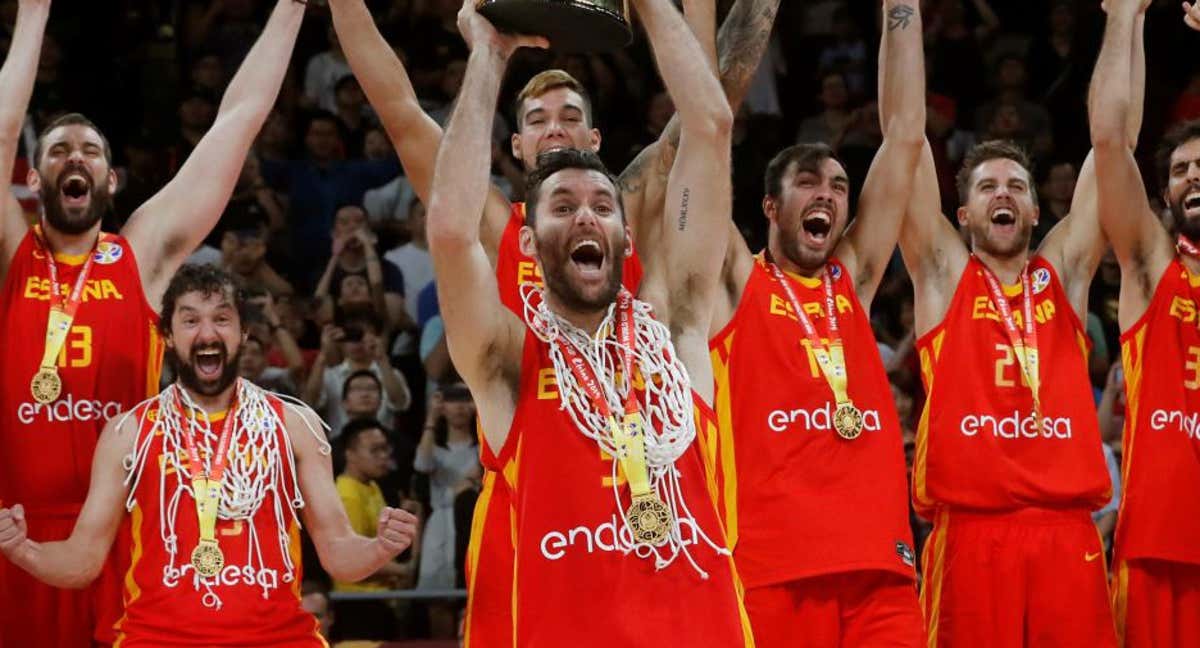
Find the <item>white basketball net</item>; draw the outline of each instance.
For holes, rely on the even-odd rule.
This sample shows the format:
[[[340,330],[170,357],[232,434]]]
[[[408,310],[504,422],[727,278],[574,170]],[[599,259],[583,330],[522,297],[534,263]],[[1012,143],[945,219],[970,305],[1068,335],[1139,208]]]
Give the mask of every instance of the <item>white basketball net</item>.
[[[274,409],[267,395],[284,399],[284,407],[298,411],[308,407],[299,401],[267,391],[246,380],[239,379],[235,388],[237,405],[229,447],[229,456],[222,480],[218,520],[242,520],[250,533],[244,568],[259,574],[265,567],[258,533],[253,520],[269,493],[274,493],[273,504],[280,554],[283,559],[282,581],[290,584],[295,578],[295,566],[292,562],[287,524],[288,519],[300,525],[297,510],[305,506],[299,485],[294,456],[286,426]],[[163,583],[169,586],[185,579],[179,556],[176,522],[183,492],[194,498],[187,468],[185,434],[192,435],[208,472],[220,434],[206,418],[198,416],[182,417],[181,411],[197,412],[201,410],[186,391],[173,384],[148,402],[158,399],[157,407],[144,408],[138,431],[145,430],[145,414],[156,408],[157,418],[152,427],[136,440],[133,452],[125,458],[126,486],[130,488],[125,507],[131,511],[137,503],[136,494],[157,430],[162,432],[161,464],[159,470],[160,535],[169,558],[163,569]],[[222,601],[212,589],[216,579],[201,578],[193,573],[193,578],[207,591],[202,600],[205,606],[220,609]],[[299,416],[320,444],[321,453],[328,455],[330,451],[323,429],[316,429],[307,423],[309,417]],[[267,598],[271,587],[261,581],[262,597]],[[233,564],[237,558],[226,553],[227,564]],[[187,506],[184,515],[195,515],[194,508]],[[287,479],[285,463],[292,479]]]
[[[644,431],[646,460],[651,488],[670,508],[675,521],[665,546],[659,547],[637,542],[626,517],[626,508],[621,499],[618,478],[619,461],[612,461],[613,493],[624,529],[617,534],[617,544],[623,552],[647,558],[653,555],[657,569],[664,569],[682,553],[702,577],[708,578],[692,557],[681,532],[685,522],[712,550],[727,556],[729,551],[711,540],[696,521],[685,501],[680,485],[681,473],[674,465],[695,440],[696,432],[690,381],[686,368],[676,355],[668,328],[652,316],[653,309],[647,302],[632,299],[636,349],[626,349],[645,386],[639,402],[646,425]],[[613,438],[606,418],[596,410],[586,392],[579,384],[559,345],[570,344],[589,365],[596,376],[611,410],[618,413],[623,411],[625,397],[635,381],[614,379],[621,369],[621,344],[615,334],[616,303],[611,304],[594,337],[569,322],[547,307],[540,287],[527,283],[521,285],[524,320],[538,338],[549,345],[549,354],[555,370],[561,409],[566,411],[579,431],[596,442],[602,451],[615,458],[621,458],[624,452]]]

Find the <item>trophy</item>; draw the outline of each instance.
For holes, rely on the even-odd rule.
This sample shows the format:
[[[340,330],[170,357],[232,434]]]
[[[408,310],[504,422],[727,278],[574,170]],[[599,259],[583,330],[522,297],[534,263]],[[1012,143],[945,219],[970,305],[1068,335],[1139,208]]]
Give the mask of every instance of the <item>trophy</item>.
[[[552,48],[566,53],[603,52],[622,48],[633,40],[629,22],[628,0],[478,0],[477,10],[498,28],[507,32],[544,36],[549,40]]]

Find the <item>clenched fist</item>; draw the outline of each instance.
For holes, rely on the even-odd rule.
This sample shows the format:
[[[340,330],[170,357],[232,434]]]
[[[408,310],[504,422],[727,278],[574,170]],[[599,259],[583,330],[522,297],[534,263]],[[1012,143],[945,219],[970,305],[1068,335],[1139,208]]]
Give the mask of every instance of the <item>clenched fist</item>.
[[[395,557],[411,545],[416,534],[417,518],[407,511],[386,506],[380,513],[376,536],[376,540],[391,557]]]
[[[11,558],[16,551],[28,541],[27,534],[27,526],[23,507],[18,504],[10,508],[0,508],[0,552]]]

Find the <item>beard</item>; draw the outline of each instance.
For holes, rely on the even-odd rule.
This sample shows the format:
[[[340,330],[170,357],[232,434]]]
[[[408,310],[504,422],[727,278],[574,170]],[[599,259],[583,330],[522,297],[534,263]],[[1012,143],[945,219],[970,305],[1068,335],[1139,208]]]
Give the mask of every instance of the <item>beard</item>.
[[[806,247],[800,240],[801,232],[791,228],[779,227],[779,242],[782,253],[795,267],[805,274],[819,270],[825,266],[840,241],[840,233],[836,235],[831,231],[827,243],[827,251],[823,252]]]
[[[112,203],[112,196],[108,190],[107,184],[95,185],[86,171],[78,166],[68,166],[63,168],[55,182],[43,181],[39,193],[43,205],[47,224],[62,233],[72,235],[82,234],[90,230],[110,210]],[[91,199],[87,207],[81,211],[64,209],[61,200],[63,179],[73,171],[83,171],[88,180]]]
[[[569,256],[562,253],[562,246],[544,245],[538,242],[546,288],[558,298],[565,307],[577,312],[593,312],[607,307],[614,302],[622,286],[623,268],[625,257],[625,243],[623,239],[616,241],[610,241],[610,247],[613,251],[609,275],[603,287],[598,294],[590,297],[574,285],[568,275],[567,266],[572,262]]]
[[[992,257],[1005,258],[1012,257],[1028,252],[1032,236],[1033,226],[1031,221],[1026,221],[1022,223],[1016,236],[1012,238],[1010,242],[1006,243],[994,241],[988,236],[988,227],[991,223],[986,221],[979,225],[969,225],[968,229],[974,250],[985,252]]]
[[[1185,237],[1194,243],[1200,243],[1200,216],[1192,217],[1188,217],[1182,203],[1186,192],[1177,199],[1172,201],[1169,206],[1172,218],[1172,226],[1175,233]]]
[[[240,346],[231,359],[228,349],[219,343],[199,346],[192,349],[190,358],[186,360],[180,357],[178,349],[171,349],[166,358],[170,367],[174,372],[182,385],[193,392],[205,396],[214,396],[222,392],[232,385],[238,376],[241,358],[241,351]],[[198,352],[214,348],[219,351],[223,369],[217,379],[209,381],[201,379],[196,370],[196,357]]]

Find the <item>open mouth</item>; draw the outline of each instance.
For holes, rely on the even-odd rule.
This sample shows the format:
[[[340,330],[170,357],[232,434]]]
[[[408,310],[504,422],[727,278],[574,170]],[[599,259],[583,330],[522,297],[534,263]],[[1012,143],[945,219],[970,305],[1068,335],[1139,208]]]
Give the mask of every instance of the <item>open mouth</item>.
[[[600,273],[605,257],[603,250],[598,242],[594,240],[581,240],[572,247],[570,254],[570,260],[585,278]]]
[[[222,350],[215,348],[209,348],[196,351],[194,355],[194,365],[196,370],[197,376],[206,381],[212,381],[220,378],[224,365],[224,354]]]
[[[1000,207],[993,210],[991,217],[991,222],[996,225],[1003,226],[1008,226],[1016,224],[1016,214],[1010,207]]]
[[[826,211],[818,209],[808,212],[802,221],[801,226],[808,239],[813,243],[818,245],[822,244],[827,240],[832,228],[832,216]]]
[[[1185,195],[1182,202],[1185,214],[1189,215],[1194,215],[1193,212],[1200,211],[1200,188],[1195,188]]]
[[[65,178],[61,186],[61,193],[65,203],[72,206],[82,205],[86,203],[90,195],[91,186],[86,176],[79,174],[73,174]]]

